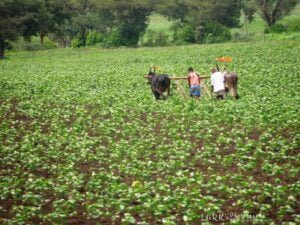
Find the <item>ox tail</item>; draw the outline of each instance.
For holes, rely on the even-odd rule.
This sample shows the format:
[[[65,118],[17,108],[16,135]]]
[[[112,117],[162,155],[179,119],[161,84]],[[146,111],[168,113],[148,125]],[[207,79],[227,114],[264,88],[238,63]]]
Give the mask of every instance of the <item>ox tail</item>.
[[[238,81],[238,76],[236,75],[234,75],[233,80],[233,86],[236,90],[237,89]]]
[[[239,99],[238,90],[238,76],[235,74],[234,73],[233,81],[234,95],[235,99]]]

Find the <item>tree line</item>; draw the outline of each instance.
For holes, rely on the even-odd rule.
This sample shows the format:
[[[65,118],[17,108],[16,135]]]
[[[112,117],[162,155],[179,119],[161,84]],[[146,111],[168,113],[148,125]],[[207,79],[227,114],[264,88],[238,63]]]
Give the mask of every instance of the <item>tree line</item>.
[[[38,36],[42,45],[46,36],[51,35],[51,38],[62,46],[66,46],[70,44],[70,40],[75,40],[78,46],[85,46],[87,43],[87,37],[93,31],[95,35],[91,37],[115,46],[132,46],[136,45],[139,39],[144,33],[147,27],[149,15],[154,12],[159,13],[173,20],[177,20],[177,27],[182,32],[189,33],[192,35],[185,37],[190,42],[203,42],[207,34],[205,30],[218,31],[223,27],[238,27],[241,14],[243,11],[246,18],[250,23],[253,18],[254,13],[258,12],[265,21],[268,26],[272,26],[280,19],[286,15],[295,7],[299,0],[226,0],[220,1],[216,0],[102,0],[0,0],[0,58],[4,58],[4,52],[5,46],[8,41],[15,41],[18,37],[22,37],[29,42],[32,36]]]

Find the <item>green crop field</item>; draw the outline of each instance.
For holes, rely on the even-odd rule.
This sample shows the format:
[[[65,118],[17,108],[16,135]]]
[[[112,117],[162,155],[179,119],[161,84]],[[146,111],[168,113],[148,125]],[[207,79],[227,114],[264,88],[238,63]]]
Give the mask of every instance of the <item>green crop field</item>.
[[[265,42],[222,44],[205,46],[197,45],[157,48],[121,49],[69,49],[34,52],[8,52],[8,58],[0,61],[0,224],[145,224],[271,224],[286,224],[291,225],[300,223],[300,184],[299,180],[300,126],[299,116],[300,70],[300,41]],[[206,95],[198,102],[192,99],[185,99],[173,83],[170,98],[156,102],[144,77],[151,65],[161,66],[160,73],[185,75],[188,67],[192,66],[202,74],[208,75],[211,68],[215,65],[214,59],[220,56],[230,56],[234,59],[227,69],[239,73],[239,100],[228,99],[219,102]],[[182,85],[188,95],[188,85],[182,81]]]

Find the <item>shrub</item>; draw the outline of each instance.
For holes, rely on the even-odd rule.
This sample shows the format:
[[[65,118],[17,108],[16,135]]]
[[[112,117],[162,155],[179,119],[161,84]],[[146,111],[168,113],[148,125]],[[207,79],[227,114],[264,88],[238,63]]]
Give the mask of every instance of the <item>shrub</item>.
[[[24,41],[26,40],[19,38],[16,42],[12,42],[11,45],[14,50],[19,50],[34,51],[50,49],[57,48],[57,44],[48,38],[46,36],[44,39],[44,44],[42,44],[41,45],[40,40],[38,37],[34,37],[30,40],[32,41]]]
[[[294,32],[290,33],[280,34],[273,33],[267,34],[265,36],[265,40],[274,40],[278,41],[285,40],[299,40],[300,38],[300,32]]]
[[[22,50],[33,51],[37,51],[43,49],[43,45],[42,47],[41,44],[38,42],[24,42],[23,48],[25,48]]]
[[[52,49],[57,48],[57,43],[56,43],[48,38],[45,38],[44,40],[43,49]]]
[[[87,39],[86,44],[89,46],[95,45],[104,41],[104,37],[101,33],[97,32],[91,32],[87,35]]]
[[[285,27],[283,24],[278,23],[276,24],[275,24],[267,28],[266,28],[264,32],[267,33],[282,33],[287,31],[286,25]]]
[[[11,42],[7,41],[5,41],[4,46],[6,50],[10,50],[13,49],[13,46]]]
[[[155,46],[163,46],[168,44],[169,35],[165,33],[162,31],[158,31],[154,36],[154,42]]]
[[[79,38],[74,38],[72,41],[71,46],[72,44],[72,48],[78,48],[83,46],[84,45],[82,40],[78,39]]]
[[[107,37],[106,41],[105,41],[108,47],[109,45],[109,47],[116,46],[121,46],[123,42],[122,37],[119,31],[117,30],[115,30],[111,32]]]
[[[144,35],[141,39],[140,43],[144,46],[164,46],[170,43],[170,39],[169,41],[170,36],[165,32],[163,31],[159,31],[148,29]]]
[[[209,22],[203,22],[201,26],[197,27],[196,31],[196,35],[195,35],[197,44],[198,43],[216,43],[225,42],[231,40],[231,33],[229,29],[221,24],[217,22],[207,21]]]
[[[100,48],[107,48],[111,47],[108,43],[104,41],[105,42],[97,43],[95,46],[95,47]]]
[[[287,31],[290,32],[299,32],[300,30],[300,19],[296,20],[294,20],[289,22],[287,25]]]
[[[249,41],[253,40],[253,38],[255,34],[254,32],[250,32],[246,35],[243,31],[242,33],[240,32],[234,32],[232,35],[233,42],[234,41],[239,41],[237,42],[245,41]]]
[[[195,43],[195,30],[191,25],[188,24],[184,25],[180,30],[179,28],[175,34],[176,36],[176,40],[178,40],[190,43]]]
[[[187,43],[195,43],[195,31],[194,27],[188,24],[187,24],[175,23],[172,28],[174,31],[174,41],[178,43],[178,42]]]

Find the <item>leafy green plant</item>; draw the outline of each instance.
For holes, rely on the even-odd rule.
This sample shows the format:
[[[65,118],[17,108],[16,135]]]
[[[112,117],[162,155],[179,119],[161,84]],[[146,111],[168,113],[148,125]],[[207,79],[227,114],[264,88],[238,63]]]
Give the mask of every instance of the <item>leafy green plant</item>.
[[[72,48],[78,48],[84,46],[83,42],[79,39],[78,38],[74,38],[72,41],[71,46],[72,44]]]
[[[87,46],[91,46],[95,45],[104,41],[104,38],[102,34],[97,32],[90,32],[87,36],[86,44]]]
[[[195,43],[195,31],[194,27],[188,24],[175,23],[172,28],[172,30],[174,30],[173,38],[176,43]]]
[[[231,34],[230,30],[221,24],[217,22],[207,21],[209,22],[204,22],[201,26],[197,27],[195,35],[196,41],[198,43],[206,43],[204,44],[211,43],[216,43],[225,42],[231,40]]]
[[[299,193],[299,151],[298,83],[295,75],[299,70],[299,39],[249,43],[233,43],[210,45],[192,45],[162,48],[112,49],[97,51],[93,48],[53,50],[36,52],[9,52],[9,59],[0,63],[0,142],[1,146],[0,185],[0,224],[70,224],[79,222],[117,224],[214,224],[213,218],[222,213],[229,218],[219,223],[230,224],[278,224],[299,223],[297,197]],[[200,101],[184,98],[177,89],[172,88],[172,96],[166,101],[155,101],[144,76],[151,65],[160,65],[159,73],[185,74],[188,67],[192,66],[203,75],[209,75],[215,58],[226,53],[235,59],[227,68],[239,73],[239,92],[242,98],[237,101],[229,98],[218,102],[205,93]],[[182,81],[183,90],[188,96],[188,84]],[[208,86],[210,80],[204,79]]]
[[[162,31],[157,31],[149,29],[145,32],[145,33],[140,42],[140,45],[145,46],[164,46],[171,43],[169,36],[166,32]]]
[[[293,20],[289,21],[289,23],[287,25],[287,31],[290,32],[300,32],[300,21],[299,19],[297,20]]]
[[[282,33],[287,31],[287,27],[284,25],[280,23],[277,23],[265,29],[265,33]]]

